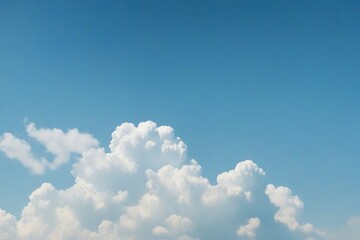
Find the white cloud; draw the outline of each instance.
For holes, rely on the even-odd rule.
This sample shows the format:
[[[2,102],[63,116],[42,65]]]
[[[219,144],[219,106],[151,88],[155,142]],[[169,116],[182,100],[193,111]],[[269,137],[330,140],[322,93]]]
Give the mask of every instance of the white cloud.
[[[66,189],[55,189],[51,183],[45,183],[30,195],[29,201],[18,220],[4,211],[0,211],[0,229],[0,239],[32,240],[39,239],[70,239],[89,240],[112,239],[134,240],[149,239],[177,240],[216,239],[237,239],[241,237],[253,238],[261,233],[266,235],[266,231],[271,231],[271,226],[264,224],[259,229],[260,219],[250,217],[262,215],[264,206],[258,207],[259,198],[267,200],[264,195],[262,181],[266,173],[251,160],[239,162],[234,169],[219,174],[215,185],[202,175],[200,164],[194,160],[188,160],[186,154],[187,148],[184,142],[174,134],[174,130],[167,126],[158,126],[153,122],[142,122],[137,126],[131,123],[125,123],[117,127],[113,133],[109,152],[105,151],[91,135],[80,133],[75,128],[64,132],[58,129],[37,129],[34,124],[29,124],[27,128],[28,135],[43,144],[47,150],[55,156],[55,161],[43,163],[33,158],[30,145],[6,132],[1,139],[1,149],[9,157],[24,161],[34,160],[44,168],[54,168],[68,161],[70,154],[75,153],[80,156],[73,165],[72,174],[75,180],[73,186]],[[276,188],[272,185],[268,185],[266,191],[272,203],[279,207],[279,211],[275,214],[275,220],[285,224],[292,230],[302,229],[302,240],[313,228],[311,224],[299,225],[296,219],[297,210],[303,208],[303,204],[297,196],[293,196],[288,188]],[[247,221],[246,225],[240,225]]]
[[[128,192],[126,191],[118,191],[118,193],[114,196],[112,198],[114,202],[119,203],[123,202],[127,197],[128,196]]]
[[[29,136],[45,146],[47,150],[55,156],[54,160],[49,164],[50,169],[54,169],[68,161],[71,153],[81,154],[89,149],[93,148],[98,146],[99,142],[89,134],[80,133],[77,129],[69,129],[66,133],[61,130],[56,128],[50,129],[43,128],[37,129],[34,123],[27,124],[26,130]]]
[[[31,150],[31,146],[25,141],[17,138],[10,133],[4,133],[0,138],[0,150],[5,153],[8,158],[17,160],[21,162],[25,167],[29,168],[32,172],[36,174],[40,174],[44,172],[47,161],[44,159],[39,160],[34,157]]]
[[[275,188],[275,186],[271,184],[267,185],[265,193],[268,195],[271,202],[272,203],[279,208],[274,217],[275,220],[285,224],[293,231],[299,229],[299,224],[297,221],[296,217],[298,209],[303,209],[303,203],[298,196],[293,196],[291,191],[289,188],[281,186]]]
[[[0,210],[0,239],[5,240],[11,240],[16,238],[16,222],[17,222],[15,217],[1,209]]]
[[[164,222],[165,226],[156,226],[152,231],[153,235],[163,235],[163,237],[167,237],[171,239],[173,239],[177,236],[179,236],[179,238],[184,238],[182,237],[186,236],[181,234],[191,231],[192,227],[192,222],[189,218],[180,216],[175,214],[173,214],[166,218]]]
[[[78,129],[69,129],[66,133],[59,129],[47,129],[43,128],[37,129],[34,123],[31,123],[27,125],[26,129],[28,136],[36,140],[44,146],[48,152],[54,155],[54,159],[51,161],[46,160],[44,156],[40,159],[35,158],[31,147],[28,142],[25,141],[16,137],[10,133],[5,133],[0,138],[0,151],[3,151],[9,158],[18,160],[26,167],[36,174],[42,174],[47,168],[54,169],[67,162],[68,162],[71,154],[81,154],[90,149],[96,148],[99,144],[97,140],[93,138],[90,134],[79,133]]]
[[[283,186],[276,187],[271,184],[267,184],[265,192],[268,196],[271,202],[272,203],[279,208],[274,217],[275,220],[286,225],[289,229],[293,231],[298,230],[307,233],[315,232],[319,235],[323,235],[322,232],[314,228],[312,224],[308,223],[300,224],[297,219],[298,211],[304,207],[304,205],[300,198],[297,196],[292,195],[292,191],[288,188]]]
[[[166,223],[171,232],[177,233],[180,232],[185,232],[189,231],[192,227],[192,223],[190,219],[186,217],[183,217],[175,214],[171,214],[165,221]]]
[[[153,235],[164,235],[168,233],[168,232],[167,228],[166,228],[162,226],[158,226],[154,227],[152,231]]]
[[[251,201],[251,193],[250,189],[252,186],[254,179],[255,178],[260,175],[261,176],[265,175],[265,172],[254,163],[250,160],[246,160],[241,162],[236,165],[235,169],[219,174],[217,178],[217,185],[209,187],[203,196],[204,203],[210,205],[217,204],[225,198],[233,196],[241,196],[245,197],[249,201]]]
[[[256,236],[256,230],[260,225],[260,219],[256,217],[254,218],[252,218],[248,219],[248,223],[245,225],[241,225],[237,231],[237,235],[240,236],[245,236],[251,239],[255,238]]]

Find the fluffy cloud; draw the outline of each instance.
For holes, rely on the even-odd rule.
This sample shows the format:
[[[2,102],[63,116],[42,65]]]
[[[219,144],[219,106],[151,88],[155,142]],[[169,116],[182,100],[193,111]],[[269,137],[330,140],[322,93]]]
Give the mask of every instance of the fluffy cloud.
[[[298,196],[293,196],[289,188],[281,187],[275,188],[272,184],[267,185],[265,192],[273,204],[280,209],[276,212],[269,208],[269,212],[275,215],[273,223],[260,220],[264,217],[263,208],[258,206],[259,199],[267,200],[264,190],[263,180],[266,172],[251,160],[239,162],[234,169],[219,174],[215,184],[211,184],[207,178],[202,176],[200,164],[194,160],[187,160],[187,147],[181,139],[175,136],[173,128],[166,126],[158,126],[153,122],[142,122],[137,126],[131,123],[125,123],[117,127],[113,133],[108,152],[105,151],[91,135],[82,133],[75,129],[64,132],[58,129],[37,129],[34,124],[29,124],[26,129],[29,136],[45,146],[48,151],[54,155],[54,161],[40,161],[34,158],[30,145],[23,140],[18,139],[8,132],[3,135],[0,142],[1,150],[10,158],[17,159],[35,173],[41,173],[47,168],[54,168],[69,161],[70,154],[80,155],[73,164],[72,173],[75,183],[67,189],[57,189],[50,183],[44,183],[30,195],[29,202],[18,219],[0,209],[0,236],[1,240],[16,239],[20,240],[45,239],[77,239],[81,240],[114,239],[134,240],[139,239],[187,240],[204,239],[225,239],[254,238],[258,236],[266,236],[267,231],[271,231],[271,224],[285,224],[290,230],[301,230],[297,239],[303,239],[312,234],[315,228],[308,224],[300,225],[296,218],[296,212],[304,206]],[[39,170],[35,171],[33,164],[39,164]]]
[[[286,187],[280,186],[276,188],[273,184],[267,184],[265,192],[267,194],[271,202],[272,203],[279,208],[274,217],[275,220],[279,222],[287,225],[289,229],[293,231],[298,230],[307,233],[315,232],[322,236],[322,232],[314,228],[312,224],[308,223],[304,224],[299,224],[297,218],[298,211],[304,207],[304,205],[300,198],[297,196],[292,195],[292,191]]]
[[[1,209],[0,210],[0,239],[16,239],[16,221],[15,217]]]
[[[88,134],[81,133],[76,129],[69,129],[66,133],[59,129],[45,129],[43,128],[37,129],[34,123],[31,123],[27,125],[26,129],[28,136],[36,140],[45,147],[48,152],[54,155],[54,158],[51,162],[44,158],[39,159],[35,158],[30,145],[24,140],[20,139],[9,133],[5,133],[0,138],[0,151],[3,151],[8,157],[19,161],[26,167],[36,174],[42,174],[47,168],[54,169],[67,162],[68,162],[71,154],[80,154],[85,152],[88,150],[98,146],[98,141]]]
[[[250,189],[256,175],[265,175],[265,172],[254,163],[250,160],[246,160],[237,164],[235,169],[219,174],[217,178],[217,185],[209,187],[203,196],[204,203],[210,205],[220,203],[218,202],[231,196],[237,196],[241,195],[245,197],[249,201],[251,201],[251,193]]]
[[[178,215],[175,214],[171,214],[165,221],[166,227],[162,226],[158,226],[154,227],[152,231],[153,235],[166,236],[170,236],[174,237],[174,235],[178,235],[179,234],[188,232],[192,227],[192,223],[190,219],[185,217],[182,217]],[[188,235],[183,235],[179,238],[183,238]]]
[[[249,219],[247,224],[245,225],[241,225],[237,231],[237,235],[240,236],[247,236],[247,237],[252,239],[256,237],[256,232],[255,234],[256,229],[260,226],[260,219],[256,217],[255,218],[251,218]]]
[[[297,220],[296,217],[298,209],[303,209],[303,203],[298,196],[293,196],[290,189],[282,186],[275,188],[275,186],[271,184],[267,185],[265,193],[268,195],[271,202],[272,203],[279,208],[274,217],[275,220],[285,224],[293,231],[299,229],[305,230],[309,230],[313,226],[304,227],[308,225],[300,225]]]
[[[30,169],[33,173],[40,174],[44,172],[47,162],[45,159],[39,160],[34,157],[31,150],[31,146],[25,141],[17,138],[10,133],[4,133],[0,138],[0,150],[4,152],[8,158],[14,159],[19,161],[26,167]]]
[[[54,169],[68,161],[71,153],[80,154],[98,145],[98,141],[89,134],[79,133],[78,129],[70,129],[66,132],[56,128],[52,129],[47,129],[43,128],[37,129],[34,123],[31,123],[27,125],[26,131],[30,137],[36,140],[43,145],[44,145],[48,152],[49,152],[55,156],[54,160],[49,164],[50,169]]]

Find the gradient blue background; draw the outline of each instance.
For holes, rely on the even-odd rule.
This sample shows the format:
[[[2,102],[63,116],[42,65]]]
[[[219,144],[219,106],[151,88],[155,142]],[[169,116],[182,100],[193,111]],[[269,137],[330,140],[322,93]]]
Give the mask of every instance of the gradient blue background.
[[[290,187],[306,204],[302,217],[320,228],[329,228],[340,225],[350,216],[360,215],[360,43],[360,1],[266,0],[205,1],[6,1],[0,0],[0,134],[8,131],[25,138],[24,118],[40,127],[74,128],[91,133],[106,147],[116,126],[126,121],[137,123],[147,120],[174,127],[176,133],[189,145],[189,158],[194,158],[203,166],[203,175],[214,181],[218,173],[233,168],[238,161],[250,158],[267,171],[267,182]],[[73,181],[70,171],[71,164],[41,176],[31,174],[17,162],[8,159],[0,153],[0,207],[18,216],[27,202],[29,194],[43,182],[49,181],[59,188],[69,187]]]

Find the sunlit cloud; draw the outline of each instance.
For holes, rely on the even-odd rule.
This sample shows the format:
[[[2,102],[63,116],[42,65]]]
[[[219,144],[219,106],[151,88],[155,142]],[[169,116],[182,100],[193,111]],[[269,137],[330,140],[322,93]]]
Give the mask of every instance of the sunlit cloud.
[[[272,225],[283,224],[284,237],[291,233],[298,239],[312,238],[321,240],[324,234],[310,223],[301,223],[298,217],[298,212],[304,209],[303,201],[288,188],[283,186],[276,187],[271,184],[265,185],[266,177],[265,171],[251,160],[240,161],[234,168],[219,174],[214,185],[202,174],[200,163],[187,157],[187,145],[175,135],[174,129],[168,126],[157,126],[154,122],[148,121],[139,124],[123,123],[114,130],[108,153],[91,134],[81,133],[76,129],[65,131],[58,129],[37,128],[32,122],[26,126],[28,136],[43,145],[54,157],[51,161],[43,157],[37,160],[29,143],[9,133],[4,133],[0,139],[0,149],[9,158],[17,160],[35,174],[41,174],[50,169],[54,170],[60,166],[69,162],[72,154],[78,155],[73,160],[71,172],[74,178],[74,184],[66,189],[57,189],[50,183],[44,183],[29,196],[29,201],[18,218],[0,209],[0,238],[4,240],[12,239],[85,239],[133,239],[206,240],[220,235],[225,239],[254,239],[272,230]],[[257,205],[265,201],[270,204],[262,206]],[[269,207],[268,211],[263,211],[264,207]],[[262,220],[272,218],[272,222]],[[272,216],[263,216],[268,213]]]

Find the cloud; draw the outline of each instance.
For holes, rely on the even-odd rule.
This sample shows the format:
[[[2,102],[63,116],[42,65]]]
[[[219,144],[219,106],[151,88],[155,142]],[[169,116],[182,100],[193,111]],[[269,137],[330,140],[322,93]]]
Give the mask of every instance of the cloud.
[[[32,172],[36,174],[40,174],[44,172],[47,164],[47,161],[44,159],[39,160],[34,157],[31,150],[31,146],[25,141],[17,138],[10,133],[4,133],[0,138],[0,150],[5,153],[8,158],[17,160],[21,162],[25,167],[29,168]]]
[[[0,239],[15,239],[16,237],[16,218],[10,214],[1,209],[0,210]]]
[[[237,235],[240,236],[246,236],[251,239],[255,238],[256,236],[256,232],[255,234],[256,229],[260,226],[260,219],[256,217],[254,218],[252,218],[248,219],[248,223],[245,225],[241,225],[237,231]]]
[[[175,214],[171,214],[168,218],[165,219],[165,223],[166,227],[162,226],[158,226],[154,227],[152,231],[153,235],[171,236],[173,237],[180,234],[188,232],[192,227],[192,222],[189,218],[180,216]],[[187,235],[182,235],[178,238],[185,238],[183,237]]]
[[[316,232],[321,235],[322,233],[314,228],[312,224],[308,223],[300,225],[296,217],[297,217],[298,211],[304,207],[304,205],[300,198],[297,196],[292,195],[292,191],[286,187],[280,186],[276,188],[273,184],[267,184],[265,192],[268,196],[271,202],[272,203],[279,208],[274,217],[275,220],[286,225],[289,229],[293,231],[297,230],[302,231],[306,233]]]
[[[219,174],[217,178],[217,182],[218,184],[214,186],[210,186],[204,194],[202,199],[205,204],[210,205],[217,204],[228,197],[235,196],[241,196],[245,197],[249,201],[251,201],[251,191],[247,188],[250,188],[252,184],[250,183],[256,175],[265,175],[265,172],[254,163],[250,160],[246,160],[237,164],[235,169]]]
[[[89,240],[112,239],[134,240],[143,239],[153,240],[157,239],[170,240],[226,239],[233,240],[245,237],[253,239],[258,236],[266,236],[267,232],[272,230],[272,224],[285,224],[290,230],[298,230],[298,240],[314,234],[312,225],[308,224],[300,225],[296,218],[297,211],[303,208],[303,204],[298,196],[293,196],[290,189],[283,187],[276,188],[269,183],[266,188],[267,199],[264,190],[263,180],[266,172],[251,160],[240,161],[233,169],[219,174],[215,184],[211,184],[209,180],[202,175],[200,163],[187,158],[187,146],[179,137],[175,136],[173,128],[166,126],[158,126],[153,122],[149,121],[138,124],[126,123],[119,125],[113,133],[108,152],[90,135],[71,129],[66,132],[58,129],[37,129],[34,124],[29,124],[26,129],[29,136],[45,146],[48,151],[54,155],[54,161],[42,163],[34,158],[29,144],[6,132],[2,137],[0,147],[8,157],[28,163],[23,165],[32,170],[27,161],[38,163],[43,167],[41,172],[48,168],[55,168],[69,161],[71,153],[79,156],[73,164],[71,172],[74,178],[74,184],[66,189],[57,189],[50,183],[44,183],[29,196],[29,201],[18,219],[2,210],[0,212],[0,236],[1,240],[70,239]],[[270,207],[264,214],[264,209],[267,205],[262,206],[256,205],[269,200],[280,209],[275,213]],[[269,222],[265,213],[275,214],[275,221]],[[280,233],[276,235],[286,237],[288,233]]]
[[[66,132],[56,128],[51,129],[47,129],[43,128],[37,129],[34,123],[31,123],[27,125],[26,129],[28,136],[36,140],[40,143],[46,147],[47,151],[55,156],[54,160],[49,164],[50,169],[54,169],[68,161],[71,153],[80,154],[91,148],[98,146],[99,142],[89,134],[83,133],[79,133],[78,129],[70,129]]]
[[[88,150],[98,146],[99,142],[89,134],[79,133],[78,129],[70,129],[66,132],[56,128],[50,129],[41,128],[37,129],[34,123],[27,124],[26,130],[29,137],[36,140],[45,147],[48,152],[54,155],[54,160],[49,161],[43,157],[40,159],[35,158],[30,145],[24,140],[20,139],[9,133],[4,133],[0,138],[0,151],[3,151],[8,157],[19,161],[32,172],[36,174],[43,174],[47,168],[54,169],[68,162],[71,154],[80,154],[85,152]]]

